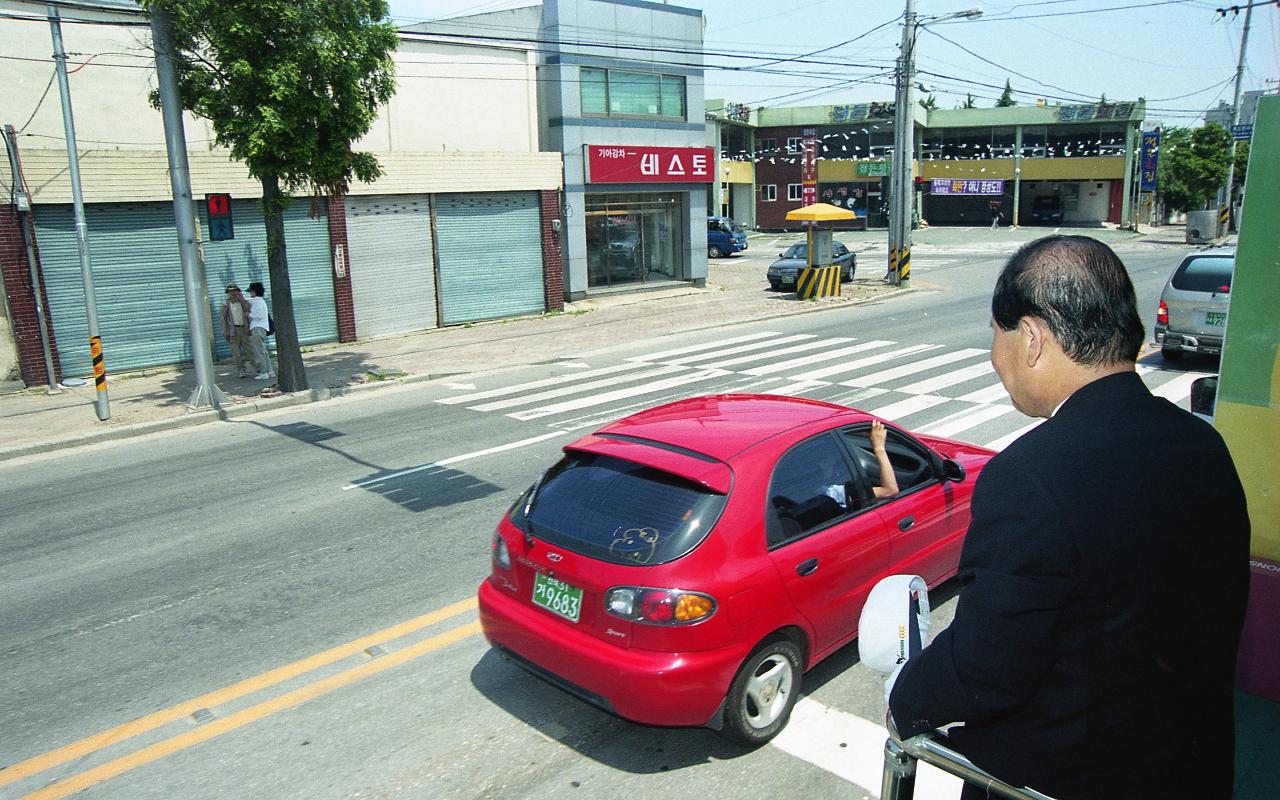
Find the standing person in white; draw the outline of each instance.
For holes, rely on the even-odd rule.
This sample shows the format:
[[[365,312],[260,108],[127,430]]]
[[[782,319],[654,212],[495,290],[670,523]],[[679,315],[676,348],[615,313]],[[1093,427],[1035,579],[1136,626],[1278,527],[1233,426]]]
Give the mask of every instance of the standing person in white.
[[[268,380],[275,376],[267,349],[267,339],[269,331],[269,313],[264,297],[265,290],[262,282],[254,282],[249,285],[250,301],[249,322],[251,346],[255,363],[259,373],[255,376],[255,380]]]

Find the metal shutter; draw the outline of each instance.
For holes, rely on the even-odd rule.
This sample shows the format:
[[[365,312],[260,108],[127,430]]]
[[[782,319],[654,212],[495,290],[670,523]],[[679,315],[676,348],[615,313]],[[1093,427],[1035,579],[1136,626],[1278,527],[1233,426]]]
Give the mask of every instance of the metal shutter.
[[[538,194],[528,192],[436,196],[437,240],[443,323],[448,324],[541,312],[545,308]]]
[[[171,203],[122,203],[86,205],[86,216],[99,322],[107,371],[111,372],[182,361],[191,359],[180,262]],[[38,205],[34,213],[40,257],[63,376],[88,376],[92,374],[88,343],[88,328],[72,206],[68,205]]]
[[[338,337],[337,318],[330,261],[328,220],[324,215],[314,219],[309,216],[310,198],[293,199],[284,212],[286,251],[295,318],[300,343],[307,344],[336,341]],[[258,200],[232,200],[235,239],[218,242],[207,241],[208,227],[204,204],[199,202],[205,265],[218,358],[229,356],[229,350],[220,333],[219,317],[227,283],[234,282],[248,295],[248,283],[259,281],[264,284],[269,308],[272,298],[266,248],[265,224]],[[170,235],[177,239],[171,228]]]
[[[437,314],[429,200],[426,195],[401,196],[347,197],[346,202],[346,223],[356,331],[360,338],[388,335],[437,327]]]

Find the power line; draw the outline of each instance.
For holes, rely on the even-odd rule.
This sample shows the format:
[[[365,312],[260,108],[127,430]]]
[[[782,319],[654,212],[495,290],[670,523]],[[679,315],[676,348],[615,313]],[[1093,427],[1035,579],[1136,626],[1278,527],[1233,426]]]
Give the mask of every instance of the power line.
[[[1005,71],[1036,84],[1070,94],[1074,94],[1082,98],[1088,98],[1088,95],[1039,80],[982,56],[957,42],[925,26],[926,32],[956,47],[971,56],[989,65]]]

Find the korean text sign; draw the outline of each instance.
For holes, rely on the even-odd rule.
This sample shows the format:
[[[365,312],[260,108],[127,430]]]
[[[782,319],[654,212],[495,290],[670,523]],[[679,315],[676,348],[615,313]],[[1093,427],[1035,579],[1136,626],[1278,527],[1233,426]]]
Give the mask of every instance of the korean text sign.
[[[934,195],[1003,195],[1003,179],[978,180],[974,179],[932,179],[930,191]]]
[[[587,182],[592,183],[711,183],[714,178],[714,154],[712,148],[617,145],[601,145],[585,144],[587,160]]]

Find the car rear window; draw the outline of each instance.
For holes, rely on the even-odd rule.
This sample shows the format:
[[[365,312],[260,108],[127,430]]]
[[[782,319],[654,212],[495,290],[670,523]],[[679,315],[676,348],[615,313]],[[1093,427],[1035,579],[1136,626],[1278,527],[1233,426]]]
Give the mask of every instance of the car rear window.
[[[1190,257],[1179,266],[1172,279],[1173,288],[1184,291],[1206,292],[1213,293],[1223,286],[1230,287],[1234,266],[1234,257]]]
[[[572,453],[557,464],[512,507],[509,521],[523,532],[563,548],[604,561],[628,565],[656,565],[675,560],[689,553],[703,541],[723,510],[727,498],[669,473],[624,460],[590,453]]]

